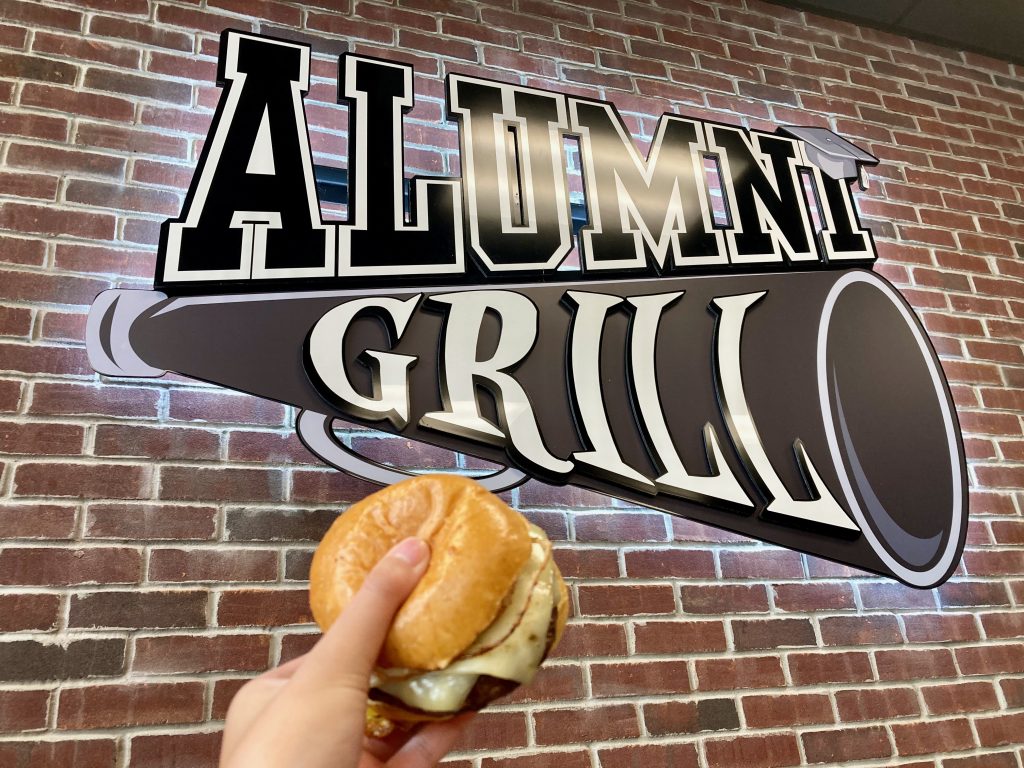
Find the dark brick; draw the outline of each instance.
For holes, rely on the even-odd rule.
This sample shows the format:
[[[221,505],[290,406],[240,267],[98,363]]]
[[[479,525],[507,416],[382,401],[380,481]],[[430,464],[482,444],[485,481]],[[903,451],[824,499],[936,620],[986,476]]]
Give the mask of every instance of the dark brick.
[[[0,681],[12,682],[77,679],[121,675],[125,670],[125,639],[84,639],[70,642],[66,646],[52,643],[46,644],[31,640],[0,642]]]
[[[644,717],[648,730],[652,735],[659,736],[725,730],[734,730],[740,728],[736,703],[733,699],[722,698],[683,702],[668,702],[644,705]]]
[[[276,509],[243,509],[229,509],[226,514],[225,535],[227,540],[236,541],[320,541],[338,516],[338,511],[329,509],[306,510]]]
[[[206,627],[207,595],[205,591],[191,590],[186,591],[146,592],[100,592],[82,595],[74,595],[71,600],[69,627],[142,628]]]
[[[786,647],[815,646],[816,640],[813,628],[808,619],[792,619],[746,620],[734,620],[732,624],[736,650],[755,650]]]

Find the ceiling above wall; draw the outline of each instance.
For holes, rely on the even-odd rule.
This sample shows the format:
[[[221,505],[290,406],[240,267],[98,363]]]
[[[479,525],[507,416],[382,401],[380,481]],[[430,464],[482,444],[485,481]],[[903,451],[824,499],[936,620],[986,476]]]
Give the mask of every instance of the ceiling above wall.
[[[769,0],[778,4],[857,22],[883,30],[949,46],[956,49],[973,51],[1024,65],[1024,3],[1019,0],[856,0]]]

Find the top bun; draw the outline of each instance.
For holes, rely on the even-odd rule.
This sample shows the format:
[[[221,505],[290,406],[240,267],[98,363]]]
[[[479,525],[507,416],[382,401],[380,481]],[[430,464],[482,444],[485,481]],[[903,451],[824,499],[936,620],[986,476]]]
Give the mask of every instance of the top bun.
[[[374,565],[398,542],[413,535],[429,542],[432,555],[425,575],[397,613],[378,662],[381,667],[420,670],[441,670],[462,653],[496,617],[504,599],[530,555],[531,545],[527,521],[476,482],[458,475],[423,475],[386,487],[350,507],[330,528],[313,557],[310,575],[310,603],[315,620],[325,632],[348,604]]]

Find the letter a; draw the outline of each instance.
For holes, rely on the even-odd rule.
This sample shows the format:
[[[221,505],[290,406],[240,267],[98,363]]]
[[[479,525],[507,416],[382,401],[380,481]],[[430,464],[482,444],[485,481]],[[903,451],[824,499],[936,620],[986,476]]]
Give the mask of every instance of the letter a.
[[[222,36],[218,83],[225,89],[180,219],[166,221],[162,230],[156,286],[166,291],[181,283],[246,281],[252,279],[333,277],[336,269],[334,226],[322,224],[315,188],[302,99],[309,87],[309,46],[227,30]]]

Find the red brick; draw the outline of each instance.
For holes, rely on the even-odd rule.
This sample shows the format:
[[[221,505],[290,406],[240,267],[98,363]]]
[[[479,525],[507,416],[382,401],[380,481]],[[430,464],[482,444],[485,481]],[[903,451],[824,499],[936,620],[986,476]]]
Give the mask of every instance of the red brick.
[[[601,513],[597,514],[578,514],[573,518],[577,541],[623,542],[666,541],[667,536],[664,516],[659,514],[618,514]]]
[[[75,144],[87,147],[100,147],[118,151],[172,158],[184,158],[188,156],[188,141],[184,138],[163,134],[157,131],[139,130],[116,125],[109,125],[80,121],[75,140]]]
[[[37,31],[33,38],[32,49],[38,52],[56,54],[63,58],[94,61],[128,69],[138,69],[140,61],[140,51],[134,47],[112,45],[81,37]]]
[[[220,678],[214,681],[212,687],[212,697],[211,720],[224,720],[231,701],[240,688],[252,678],[246,677],[244,678]]]
[[[858,588],[864,609],[898,609],[902,608],[911,609],[935,609],[935,597],[934,592],[916,589],[897,583],[888,583],[860,584]]]
[[[697,621],[679,620],[677,621],[656,621],[638,622],[634,624],[634,633],[637,653],[672,654],[683,654],[726,651],[727,645],[724,626],[722,621]]]
[[[317,631],[312,633],[308,632],[297,632],[286,634],[282,637],[281,644],[280,659],[280,663],[284,663],[307,653],[315,646],[321,637],[321,633]]]
[[[555,665],[547,663],[543,665],[535,677],[529,684],[521,686],[502,699],[503,703],[547,702],[556,701],[577,701],[584,698],[584,687],[582,669],[576,665]]]
[[[873,675],[868,654],[863,652],[825,653],[809,653],[791,653],[788,657],[788,664],[793,682],[799,685],[810,685],[826,683],[859,682],[873,680]]]
[[[93,16],[90,21],[89,32],[93,35],[127,40],[137,44],[167,48],[189,52],[193,50],[192,36],[187,33],[163,29],[151,23],[131,21],[115,17],[101,16]]]
[[[0,412],[13,412],[17,410],[21,399],[22,389],[21,383],[17,381],[4,380],[0,380]],[[0,243],[1,248],[3,243]]]
[[[25,233],[33,233],[46,236],[57,236],[62,235],[93,240],[109,240],[114,237],[116,220],[114,214],[104,214],[40,205],[7,202],[0,205],[0,227],[10,230]]]
[[[910,649],[902,650],[875,651],[875,658],[879,679],[883,681],[898,680],[913,681],[958,676],[951,651],[947,649],[928,649],[924,650]]]
[[[50,304],[75,304],[86,305],[92,302],[96,295],[111,285],[103,281],[79,278],[69,275],[56,276],[37,272],[3,270],[0,274],[3,282],[0,292],[2,298],[28,302],[38,302]]]
[[[43,730],[46,726],[48,707],[51,692],[47,690],[12,690],[0,692],[0,733],[13,733]]]
[[[217,609],[217,625],[222,627],[233,626],[278,626],[311,623],[313,619],[309,604],[309,594],[307,589],[265,590],[227,590],[221,593]]]
[[[943,760],[943,768],[1018,768],[1017,759],[1012,752],[995,753],[987,752],[982,756],[950,757]],[[933,765],[929,761],[928,766]]]
[[[483,757],[480,768],[548,768],[552,756],[549,752],[540,754],[510,757]],[[584,749],[575,751],[559,751],[556,756],[560,768],[591,768],[591,762],[590,753]],[[460,768],[457,761],[446,761],[442,765],[446,768]],[[467,760],[465,768],[469,768],[474,764]]]
[[[705,742],[705,750],[709,768],[735,768],[740,765],[746,768],[776,768],[799,765],[801,761],[796,736],[792,734],[767,734],[761,735],[738,737],[730,739],[712,740]]]
[[[0,743],[0,764],[14,768],[67,768],[71,766],[89,766],[89,768],[113,768],[117,757],[117,741],[112,738],[93,738],[62,741],[11,741]]]
[[[292,471],[292,501],[300,503],[321,503],[333,505],[358,501],[373,492],[379,490],[379,486],[350,476],[338,471],[300,471]]]
[[[832,646],[857,645],[877,645],[900,644],[903,640],[898,623],[895,616],[877,615],[867,615],[865,616],[843,616],[822,618],[819,622],[823,643]]]
[[[148,277],[152,275],[155,262],[154,256],[148,252],[126,249],[120,249],[87,245],[58,243],[55,257],[55,266],[66,271],[127,276]]]
[[[948,753],[974,748],[974,739],[969,722],[963,718],[915,723],[893,724],[891,728],[899,756],[933,754],[937,745],[941,745],[942,751]]]
[[[940,586],[937,591],[941,605],[946,608],[984,606],[1009,606],[1010,601],[1005,584],[989,582],[950,581]],[[1015,575],[1019,574],[1019,569],[1012,567],[1007,575]]]
[[[1005,679],[1000,682],[1000,686],[1009,708],[1019,708],[1024,707],[1024,678],[1018,678],[1014,679]]]
[[[33,391],[33,399],[30,412],[43,415],[104,415],[117,417],[154,418],[158,415],[159,390],[153,387],[96,386],[65,383],[41,383],[36,384]]]
[[[800,553],[778,550],[769,551],[723,551],[720,556],[723,578],[752,579],[758,580],[800,578],[805,574]]]
[[[744,696],[742,702],[747,728],[766,728],[822,724],[835,722],[829,697],[822,694],[773,694]]]
[[[76,115],[98,118],[103,120],[130,121],[133,114],[133,103],[127,98],[44,83],[27,83],[22,91],[21,105],[62,112],[71,109]],[[90,152],[88,161],[75,155],[85,154],[75,150],[66,151],[55,148],[37,147],[32,150],[24,149],[18,157],[49,158],[43,160],[44,164],[52,163],[55,157],[66,155],[71,162],[68,168],[76,168],[93,173],[115,166],[124,167],[124,159],[108,157],[104,160]],[[57,127],[53,125],[49,130],[56,131]],[[25,135],[34,135],[31,131]],[[119,175],[109,173],[104,175]]]
[[[742,535],[699,523],[695,521],[672,517],[670,521],[672,526],[673,540],[677,541],[719,543],[736,543],[749,544],[749,538]]]
[[[946,715],[990,711],[1000,707],[993,685],[988,682],[959,682],[940,685],[924,687],[922,692],[928,711],[932,715]]]
[[[592,664],[590,668],[593,693],[595,697],[649,695],[688,693],[691,689],[686,663],[681,661],[657,662],[618,664]]]
[[[716,576],[713,552],[705,550],[670,549],[626,551],[624,555],[627,575],[634,578],[675,578],[714,579]]]
[[[48,631],[56,628],[59,619],[60,603],[60,596],[55,594],[6,594],[0,594],[0,632],[37,631]]]
[[[1024,637],[1024,614],[1017,612],[1010,612],[983,614],[980,617],[986,637],[1003,639],[1010,638]]]
[[[577,509],[583,507],[611,507],[614,503],[608,497],[586,489],[575,486],[551,486],[536,480],[530,480],[519,488],[520,502],[523,507],[546,507],[551,506]]]
[[[172,419],[187,421],[198,421],[255,425],[281,426],[284,422],[285,408],[282,404],[253,396],[191,390],[179,390],[170,392],[169,414]]]
[[[638,585],[594,585],[580,584],[579,589],[579,610],[582,615],[635,615],[672,613],[676,608],[671,586],[665,585],[642,586]]]
[[[482,749],[501,750],[526,746],[527,742],[527,725],[524,712],[481,712],[472,721],[455,746],[454,750],[477,750]]]
[[[839,691],[835,694],[837,708],[841,721],[889,720],[901,717],[918,716],[921,712],[916,692],[910,688],[864,688]]]
[[[42,266],[45,259],[46,243],[37,239],[29,239],[0,236],[0,262],[11,264],[34,266]],[[5,281],[8,276],[18,274],[13,272],[5,273]]]
[[[81,342],[86,337],[87,313],[71,312],[45,311],[40,314],[40,338],[50,340]]]
[[[212,431],[184,428],[150,427],[126,425],[104,425],[97,426],[94,451],[98,456],[123,457],[136,456],[153,460],[166,459],[193,460],[216,459],[219,454],[219,435]]]
[[[556,563],[563,576],[570,578],[616,578],[619,574],[618,556],[616,550],[601,550],[555,549],[554,554]]]
[[[992,645],[957,648],[955,652],[961,675],[1024,674],[1024,644],[1016,643],[1002,645]]]
[[[181,635],[164,635],[152,637],[140,637],[135,640],[136,650],[133,665],[134,672],[158,674],[217,672],[236,671],[261,671],[266,669],[269,659],[270,639],[268,635],[223,635],[210,637]]]
[[[560,643],[553,654],[553,658],[589,658],[597,656],[625,656],[627,651],[624,625],[619,624],[573,623],[567,625]]]
[[[0,77],[11,78],[23,80],[36,80],[55,83],[74,84],[79,70],[77,66],[47,58],[10,52],[5,52],[4,56],[0,63]]]
[[[808,763],[842,763],[873,758],[890,757],[894,752],[885,728],[881,726],[874,727],[835,729],[805,733],[801,735]]]
[[[698,690],[704,691],[721,690],[734,690],[739,691],[755,688],[776,687],[784,685],[784,678],[780,658],[767,657],[700,658],[694,661],[698,684]]]
[[[216,508],[211,506],[177,506],[150,504],[132,505],[94,505],[87,510],[84,537],[94,539],[163,540],[208,540],[213,538],[216,532]]]
[[[68,539],[73,537],[76,513],[74,507],[46,504],[27,504],[8,504],[0,505],[0,538],[7,539],[27,538],[32,539]]]
[[[7,136],[17,136],[58,141],[65,141],[68,135],[69,121],[64,117],[23,113],[17,113],[5,112],[0,114],[0,128]],[[26,221],[33,221],[27,217]],[[13,230],[18,231],[18,227]]]
[[[65,199],[69,202],[100,208],[109,208],[119,211],[123,210],[162,214],[168,216],[178,215],[180,208],[180,196],[171,191],[97,181],[72,179],[68,183],[65,189]]]
[[[27,462],[18,466],[14,480],[14,494],[20,496],[76,497],[82,499],[129,499],[142,498],[148,495],[150,482],[149,467],[111,464],[48,464]]]
[[[353,450],[373,461],[403,468],[426,469],[456,469],[456,454],[449,450],[402,438],[376,438],[354,437],[352,441]],[[306,458],[308,463],[309,455],[307,451]]]
[[[520,510],[529,522],[543,529],[551,541],[567,541],[569,538],[567,517],[565,513],[552,511]]]
[[[149,566],[149,579],[155,581],[172,582],[227,581],[235,582],[275,580],[277,575],[277,551],[258,549],[214,549],[206,548],[184,549],[161,549],[152,549]]]
[[[855,605],[852,588],[850,584],[808,582],[793,584],[778,584],[772,586],[775,596],[775,605],[779,610],[794,612],[852,609]]]
[[[0,584],[52,586],[97,583],[105,584],[126,583],[136,583],[141,579],[142,558],[140,550],[129,548],[94,547],[79,549],[42,547],[30,548],[7,547],[0,551]]]
[[[684,612],[692,614],[709,614],[759,612],[767,612],[769,608],[767,592],[763,585],[684,585],[680,586],[680,595]]]
[[[201,682],[163,684],[145,683],[94,686],[64,689],[60,695],[57,719],[57,728],[74,730],[149,725],[161,725],[202,722],[205,685]]]
[[[28,422],[0,422],[0,453],[34,455],[75,455],[81,453],[84,430],[81,426],[71,424]]]
[[[39,174],[20,172],[0,172],[0,186],[7,196],[27,198],[38,200],[51,201],[55,200],[59,180],[56,176]]]
[[[634,706],[622,704],[561,710],[546,710],[534,712],[534,719],[537,743],[541,745],[565,743],[566,735],[572,733],[572,740],[578,743],[640,737],[640,731]]]
[[[222,736],[220,731],[204,733],[189,733],[133,736],[131,740],[131,761],[128,768],[175,768],[179,766],[191,768],[217,768]]]

